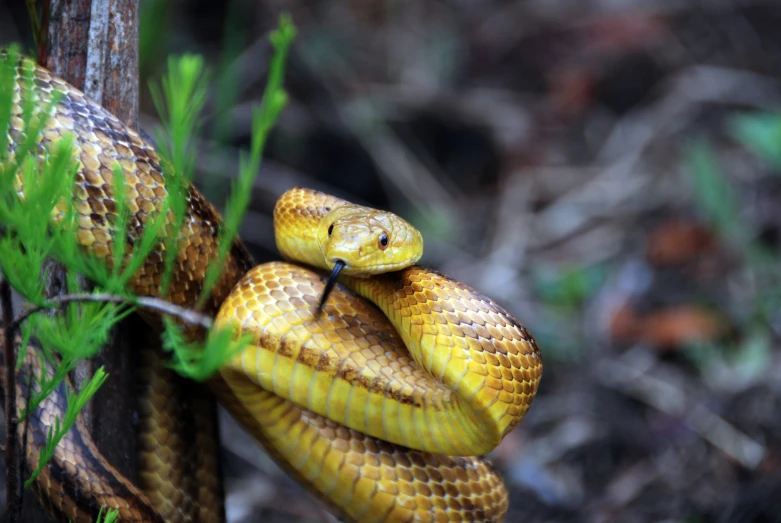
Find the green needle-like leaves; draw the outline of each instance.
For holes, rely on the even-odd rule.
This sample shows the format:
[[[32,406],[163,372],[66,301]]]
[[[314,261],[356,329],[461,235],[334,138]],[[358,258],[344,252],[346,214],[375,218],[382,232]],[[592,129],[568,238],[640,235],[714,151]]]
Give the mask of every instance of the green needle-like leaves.
[[[226,362],[245,348],[249,342],[249,335],[242,335],[231,328],[214,328],[210,330],[204,343],[192,343],[183,335],[178,326],[169,318],[165,318],[166,329],[163,338],[163,347],[172,353],[171,367],[180,374],[197,381],[202,381],[214,375]]]
[[[195,163],[195,146],[199,124],[199,116],[206,98],[208,87],[203,60],[200,56],[186,55],[177,59],[169,58],[169,73],[162,81],[162,89],[154,84],[149,85],[154,102],[163,122],[163,130],[157,134],[158,150],[163,159],[161,163],[165,176],[169,196],[167,202],[173,216],[173,222],[171,230],[165,240],[165,252],[169,254],[164,259],[164,271],[161,283],[162,295],[170,286],[179,241],[178,234],[184,223],[187,202],[186,189],[191,181]]]
[[[76,421],[79,413],[100,387],[104,383],[108,376],[102,367],[99,367],[90,381],[82,387],[82,389],[77,395],[70,390],[67,394],[67,406],[64,420],[56,419],[54,427],[51,428],[45,445],[40,454],[38,466],[31,476],[25,483],[25,487],[31,486],[46,464],[52,457],[58,443],[68,432]]]
[[[119,520],[119,511],[116,509],[109,509],[105,507],[101,507],[96,523],[117,523]]]
[[[282,15],[277,29],[271,33],[270,39],[275,51],[270,64],[267,81],[261,106],[253,108],[252,119],[252,139],[249,157],[242,155],[240,159],[240,166],[238,178],[232,189],[226,207],[223,225],[220,232],[220,246],[217,261],[211,264],[207,270],[202,293],[198,303],[199,308],[205,303],[221,272],[251,198],[253,182],[259,172],[262,156],[269,132],[273,127],[287,103],[287,95],[282,86],[288,52],[296,33],[295,29],[289,16]]]

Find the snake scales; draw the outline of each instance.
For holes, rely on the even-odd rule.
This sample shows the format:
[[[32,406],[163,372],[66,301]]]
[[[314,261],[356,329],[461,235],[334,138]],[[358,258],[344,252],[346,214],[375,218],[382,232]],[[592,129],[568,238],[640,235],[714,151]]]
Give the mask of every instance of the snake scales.
[[[414,265],[423,246],[418,233],[400,218],[306,189],[293,189],[281,197],[274,211],[278,249],[291,262],[272,262],[255,267],[243,244],[237,239],[205,311],[216,316],[216,324],[235,323],[251,334],[255,343],[234,358],[210,384],[220,401],[287,471],[343,518],[355,521],[500,521],[509,503],[503,482],[484,459],[475,456],[490,451],[523,417],[535,394],[542,370],[539,350],[526,329],[494,302],[456,281]],[[130,194],[129,251],[149,218],[159,212],[168,193],[156,153],[148,143],[70,85],[29,62],[21,62],[34,69],[34,93],[44,104],[56,90],[64,95],[44,129],[41,150],[70,132],[75,138],[74,156],[80,164],[72,197],[79,214],[78,240],[87,251],[113,265],[113,170],[118,161]],[[88,521],[102,504],[119,507],[122,521],[164,521],[151,499],[115,473],[77,425],[36,486],[45,503],[63,520]],[[172,285],[164,298],[182,306],[192,306],[199,296],[206,268],[217,252],[220,216],[194,187],[188,188],[186,222],[179,234],[180,247]],[[129,283],[138,295],[158,296],[163,254],[156,250]],[[324,275],[309,267],[331,270],[337,261],[345,266],[342,278],[318,315],[318,305],[324,291]],[[11,152],[20,140],[22,83],[18,81],[9,135]],[[62,398],[56,394],[31,419],[32,430],[60,411]],[[30,461],[39,453],[40,438],[31,437],[25,452]],[[379,268],[401,270],[365,278]],[[183,519],[196,521],[207,518],[202,514]],[[160,448],[159,455],[177,451]]]

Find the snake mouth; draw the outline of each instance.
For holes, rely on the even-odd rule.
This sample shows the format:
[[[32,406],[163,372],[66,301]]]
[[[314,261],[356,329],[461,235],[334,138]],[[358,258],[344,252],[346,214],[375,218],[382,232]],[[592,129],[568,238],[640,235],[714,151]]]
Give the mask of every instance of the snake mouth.
[[[321,313],[329,295],[334,287],[340,273],[347,264],[342,260],[336,260],[334,266],[330,275],[328,279],[317,311],[318,315]]]

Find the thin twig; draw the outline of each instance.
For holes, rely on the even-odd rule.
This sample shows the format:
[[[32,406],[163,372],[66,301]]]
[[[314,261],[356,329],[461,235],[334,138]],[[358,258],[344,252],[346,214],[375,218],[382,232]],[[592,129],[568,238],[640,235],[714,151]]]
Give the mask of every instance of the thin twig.
[[[17,328],[31,315],[46,309],[52,308],[58,305],[77,302],[95,302],[128,304],[150,309],[165,314],[179,318],[187,323],[208,329],[212,327],[213,323],[212,319],[208,316],[193,310],[184,308],[161,299],[149,297],[126,297],[105,293],[96,293],[92,294],[68,294],[55,297],[51,299],[44,305],[36,306],[25,311],[10,323],[12,333]]]
[[[749,470],[755,470],[768,454],[765,446],[741,431],[713,412],[703,404],[689,397],[684,389],[675,385],[672,381],[659,377],[652,372],[656,360],[641,353],[630,353],[621,358],[615,359],[604,359],[597,364],[598,378],[603,385],[619,390],[636,398],[670,416],[681,419],[691,430]]]
[[[9,283],[3,278],[0,282],[0,308],[2,308],[4,356],[6,389],[5,400],[6,444],[5,452],[6,468],[6,484],[8,515],[7,522],[16,523],[20,520],[21,512],[20,478],[19,465],[16,401],[15,368],[15,355],[13,339],[14,328],[12,324],[13,313],[11,295],[11,289]]]

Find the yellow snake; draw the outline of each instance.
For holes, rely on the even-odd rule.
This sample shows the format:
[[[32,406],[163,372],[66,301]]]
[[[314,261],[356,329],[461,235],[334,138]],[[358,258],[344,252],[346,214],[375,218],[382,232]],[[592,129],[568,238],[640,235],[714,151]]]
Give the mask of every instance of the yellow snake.
[[[539,350],[526,329],[500,306],[465,285],[416,265],[424,242],[413,227],[393,214],[355,205],[315,191],[297,188],[281,196],[274,211],[277,246],[287,261],[254,265],[244,246],[237,239],[205,311],[216,316],[216,325],[239,324],[255,343],[231,360],[209,384],[221,402],[295,479],[349,521],[502,521],[509,499],[501,478],[480,455],[492,450],[525,414],[536,392],[542,370]],[[78,240],[87,251],[113,265],[113,170],[118,161],[130,192],[129,251],[149,217],[158,213],[168,193],[156,153],[148,143],[70,85],[37,66],[22,61],[35,72],[35,93],[44,104],[55,90],[65,94],[44,130],[42,144],[46,148],[68,131],[76,137],[74,156],[80,163],[73,199],[79,214]],[[36,487],[45,503],[64,520],[88,521],[93,507],[113,503],[120,506],[122,520],[157,521],[166,518],[145,507],[155,503],[122,480],[107,480],[115,474],[78,426]],[[189,308],[199,296],[206,268],[217,253],[220,216],[194,187],[189,187],[186,224],[179,234],[180,247],[171,290],[163,298]],[[158,296],[163,254],[154,252],[129,284],[138,295]],[[11,152],[20,139],[21,109],[18,96],[12,111],[10,138]],[[326,278],[318,269],[344,274],[320,310]],[[55,396],[31,422],[52,416],[60,400]],[[84,489],[84,474],[103,478],[100,489]],[[41,438],[29,438],[28,459],[36,457]],[[101,490],[100,501],[79,500],[92,490]],[[106,493],[103,486],[112,482],[122,486],[119,493]]]

